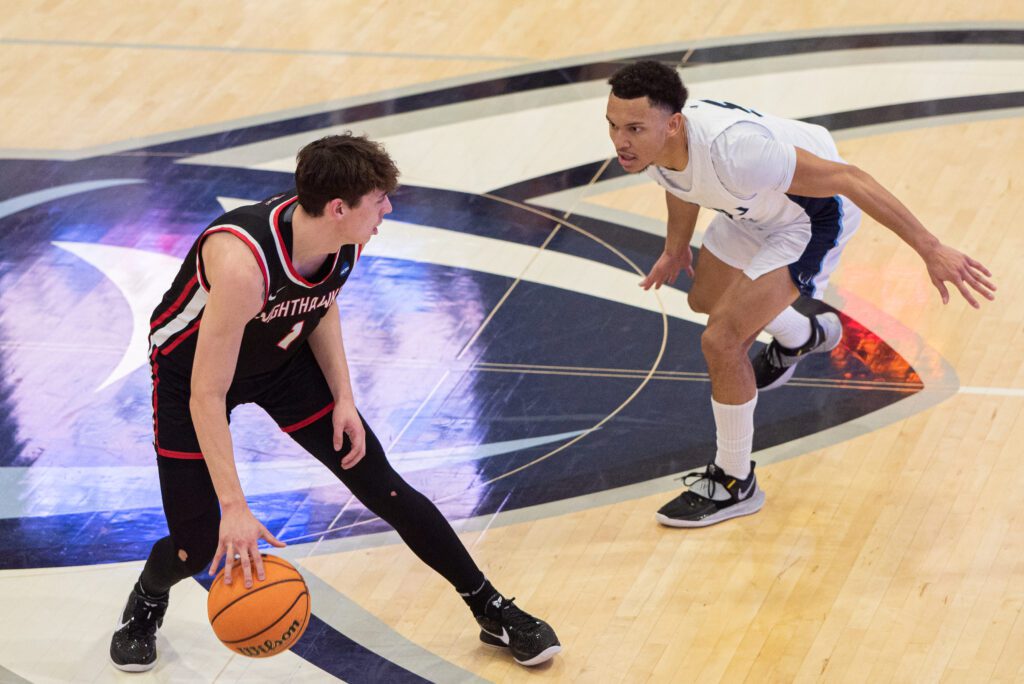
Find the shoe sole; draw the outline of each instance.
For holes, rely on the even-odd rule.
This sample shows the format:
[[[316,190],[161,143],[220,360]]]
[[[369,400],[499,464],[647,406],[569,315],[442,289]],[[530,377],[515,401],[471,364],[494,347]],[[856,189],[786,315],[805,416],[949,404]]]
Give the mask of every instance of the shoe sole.
[[[656,521],[662,525],[677,528],[698,528],[710,526],[733,518],[755,514],[763,507],[766,498],[763,491],[759,489],[748,499],[727,508],[723,509],[712,515],[699,520],[683,520],[671,518],[660,513],[656,513]]]
[[[513,658],[517,663],[524,666],[529,667],[535,666],[543,663],[549,660],[562,650],[561,649],[560,645],[555,645],[546,649],[539,654],[528,660],[520,660],[517,658]]]
[[[772,390],[786,384],[791,379],[795,372],[797,364],[794,364],[786,369],[785,372],[766,386],[757,388],[759,392],[764,392]]]
[[[560,645],[556,644],[546,649],[532,658],[525,660],[521,660],[513,656],[513,658],[518,664],[529,667],[541,664],[545,662],[561,651]],[[480,636],[481,643],[496,649],[507,649],[510,647],[499,638],[484,631],[481,631]]]
[[[818,315],[821,318],[826,318],[835,319],[835,324],[839,326],[839,334],[834,344],[828,347],[815,350],[811,354],[825,353],[829,353],[837,347],[842,340],[844,332],[841,321],[837,315],[830,312]],[[775,389],[787,383],[792,377],[798,364],[794,363],[783,374],[767,385],[763,387],[758,387],[758,391],[763,392]]]
[[[148,664],[119,664],[110,659],[113,666],[119,670],[127,672],[143,672],[148,671],[154,668],[156,664],[156,661]]]

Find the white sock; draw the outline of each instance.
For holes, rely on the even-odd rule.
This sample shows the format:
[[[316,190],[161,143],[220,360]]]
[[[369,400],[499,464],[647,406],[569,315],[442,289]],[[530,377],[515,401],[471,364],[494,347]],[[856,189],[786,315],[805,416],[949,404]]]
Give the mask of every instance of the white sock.
[[[740,480],[744,480],[750,475],[750,460],[754,430],[753,419],[757,398],[756,393],[753,399],[743,404],[735,405],[719,403],[712,398],[712,405],[717,431],[717,450],[715,462],[727,474]]]
[[[779,344],[788,349],[798,349],[808,342],[811,336],[811,326],[810,319],[790,306],[785,309],[774,319],[765,326],[764,330],[774,337]]]

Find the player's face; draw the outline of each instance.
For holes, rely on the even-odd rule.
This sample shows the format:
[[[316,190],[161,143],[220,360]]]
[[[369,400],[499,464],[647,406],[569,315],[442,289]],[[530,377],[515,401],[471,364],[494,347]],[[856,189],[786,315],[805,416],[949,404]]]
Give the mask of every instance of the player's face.
[[[363,196],[355,207],[350,208],[349,225],[356,244],[366,244],[372,237],[378,233],[378,229],[385,215],[391,213],[392,207],[389,197],[384,191],[374,190]]]
[[[652,107],[647,97],[631,99],[621,99],[612,94],[608,100],[606,115],[609,127],[609,134],[615,148],[620,165],[629,173],[641,172],[665,153],[667,140],[674,133],[673,114],[659,107]]]

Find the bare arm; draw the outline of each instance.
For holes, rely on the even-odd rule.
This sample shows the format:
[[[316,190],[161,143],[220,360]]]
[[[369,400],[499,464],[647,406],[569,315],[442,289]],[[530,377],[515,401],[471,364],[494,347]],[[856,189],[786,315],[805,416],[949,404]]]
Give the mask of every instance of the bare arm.
[[[656,290],[666,283],[674,283],[683,268],[691,278],[693,277],[692,256],[690,245],[700,207],[698,205],[687,202],[666,191],[666,203],[668,210],[667,233],[664,251],[647,276],[639,285],[646,290],[653,286]]]
[[[256,564],[259,580],[264,577],[256,540],[260,537],[282,546],[251,514],[242,490],[235,465],[232,441],[227,420],[226,396],[233,379],[245,325],[261,310],[263,299],[263,277],[249,250],[241,241],[227,234],[214,234],[203,244],[203,260],[211,288],[199,331],[192,374],[190,410],[197,437],[222,509],[222,517],[219,544],[210,570],[214,574],[221,559],[225,558],[225,580],[230,584],[231,562],[235,553],[240,554],[246,586],[252,586],[250,561]]]
[[[797,163],[793,180],[787,192],[807,197],[827,197],[838,194],[846,196],[873,218],[894,232],[924,259],[932,284],[938,289],[944,303],[948,303],[949,297],[945,281],[952,282],[971,306],[980,307],[967,285],[989,300],[994,299],[995,285],[988,279],[992,274],[979,262],[942,243],[922,225],[912,212],[869,174],[854,166],[825,160],[797,147]]]
[[[335,404],[332,416],[334,431],[334,449],[339,452],[343,445],[343,435],[348,434],[352,446],[341,462],[342,468],[347,469],[356,465],[365,453],[365,431],[354,404],[350,375],[344,347],[338,306],[335,301],[309,337],[309,344],[330,388]]]

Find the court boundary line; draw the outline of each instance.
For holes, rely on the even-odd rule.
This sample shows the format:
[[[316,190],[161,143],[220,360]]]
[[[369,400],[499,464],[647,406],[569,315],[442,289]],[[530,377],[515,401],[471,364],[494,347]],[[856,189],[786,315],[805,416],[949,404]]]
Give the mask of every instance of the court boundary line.
[[[541,71],[573,67],[603,61],[608,62],[650,55],[665,51],[694,51],[702,49],[746,45],[760,42],[844,36],[864,33],[874,35],[947,31],[1005,31],[1024,30],[1024,22],[990,22],[938,22],[852,26],[698,39],[594,53],[550,60],[532,61],[520,65],[391,89],[299,107],[291,108],[124,140],[68,150],[49,148],[0,148],[0,158],[71,161],[132,151],[140,148],[182,141],[201,136],[218,134],[238,129],[304,116],[326,113],[335,110],[428,93],[442,89],[469,85]]]

